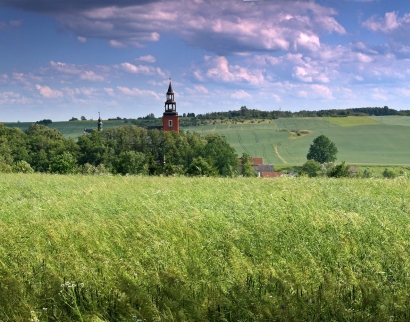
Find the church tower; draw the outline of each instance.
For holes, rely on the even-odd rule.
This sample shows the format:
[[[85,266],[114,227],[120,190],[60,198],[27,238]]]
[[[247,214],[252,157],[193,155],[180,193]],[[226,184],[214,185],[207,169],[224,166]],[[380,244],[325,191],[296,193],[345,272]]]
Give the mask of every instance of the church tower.
[[[99,113],[98,124],[98,131],[102,131],[102,124],[103,126],[102,120],[100,115],[100,111]]]
[[[174,94],[171,83],[170,81],[169,85],[168,90],[166,94],[165,111],[163,114],[163,131],[174,131],[179,133],[179,118],[178,114],[176,110],[176,103],[174,99]]]

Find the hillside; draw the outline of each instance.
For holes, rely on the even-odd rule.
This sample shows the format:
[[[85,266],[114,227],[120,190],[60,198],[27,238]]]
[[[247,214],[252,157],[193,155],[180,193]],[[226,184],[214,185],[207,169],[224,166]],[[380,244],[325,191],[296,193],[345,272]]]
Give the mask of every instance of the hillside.
[[[277,164],[300,164],[305,162],[308,149],[314,138],[322,134],[328,136],[336,145],[339,152],[337,156],[339,161],[343,160],[349,163],[358,164],[408,164],[410,159],[410,149],[407,149],[410,136],[409,128],[410,124],[410,117],[406,116],[359,117],[325,118],[284,118],[266,121],[255,121],[243,124],[223,124],[217,121],[213,124],[198,127],[185,127],[184,130],[197,131],[204,134],[214,132],[223,134],[239,154],[246,152],[254,156],[262,156],[266,162]],[[299,130],[300,136],[296,135]]]

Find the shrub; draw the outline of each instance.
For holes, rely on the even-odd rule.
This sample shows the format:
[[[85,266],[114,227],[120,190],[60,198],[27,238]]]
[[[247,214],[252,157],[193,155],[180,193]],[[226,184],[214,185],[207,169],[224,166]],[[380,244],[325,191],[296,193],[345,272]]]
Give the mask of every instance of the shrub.
[[[11,168],[12,172],[17,173],[33,173],[34,171],[30,164],[23,160],[21,161],[19,161],[12,166]]]
[[[351,175],[349,171],[349,165],[346,165],[344,160],[342,163],[333,167],[329,172],[328,176],[330,177],[339,178],[344,177],[348,177]]]
[[[309,160],[303,164],[302,169],[301,169],[303,174],[307,174],[310,177],[315,177],[317,176],[317,172],[320,170],[321,166],[319,163],[313,160]]]
[[[393,171],[386,168],[385,169],[382,173],[383,177],[386,178],[395,178],[396,176],[394,172]]]
[[[320,169],[322,173],[323,176],[327,176],[328,172],[329,172],[333,169],[334,165],[334,163],[332,162],[326,162],[321,164]]]

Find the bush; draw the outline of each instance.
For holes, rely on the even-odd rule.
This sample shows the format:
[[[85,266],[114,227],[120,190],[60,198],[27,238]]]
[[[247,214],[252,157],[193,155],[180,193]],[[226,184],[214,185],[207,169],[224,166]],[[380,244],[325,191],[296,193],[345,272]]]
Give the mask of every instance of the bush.
[[[101,164],[97,166],[92,165],[89,163],[84,164],[84,165],[77,168],[77,173],[85,175],[98,175],[107,174],[111,172],[102,164]]]
[[[302,174],[306,174],[310,177],[316,177],[317,175],[317,173],[320,169],[321,165],[317,162],[313,160],[308,160],[308,161],[304,163],[301,170],[302,170]]]
[[[7,173],[8,173],[12,172],[12,168],[11,167],[2,155],[0,155],[0,172]]]
[[[396,177],[395,173],[391,170],[388,170],[386,167],[385,169],[382,173],[383,177],[386,178],[390,178],[388,179],[394,178]]]
[[[21,160],[23,161],[19,161],[16,163],[11,167],[11,171],[15,173],[34,173],[34,171],[30,164],[25,161]]]
[[[335,166],[329,171],[328,176],[330,177],[339,178],[344,177],[348,177],[352,174],[348,171],[350,166],[345,164],[345,161],[344,161],[340,164]]]

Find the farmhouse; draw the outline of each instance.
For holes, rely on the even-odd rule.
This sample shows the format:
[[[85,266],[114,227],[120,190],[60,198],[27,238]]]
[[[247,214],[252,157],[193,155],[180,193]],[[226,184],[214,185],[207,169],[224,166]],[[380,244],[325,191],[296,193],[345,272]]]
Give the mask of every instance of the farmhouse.
[[[253,164],[253,169],[258,173],[258,177],[277,177],[283,174],[282,172],[275,172],[274,169],[274,165],[270,164],[264,164],[263,162],[263,158],[255,157],[257,158],[251,158],[251,160]],[[241,164],[242,159],[240,158],[239,158],[237,163]],[[241,166],[239,166],[239,170],[241,170]]]

